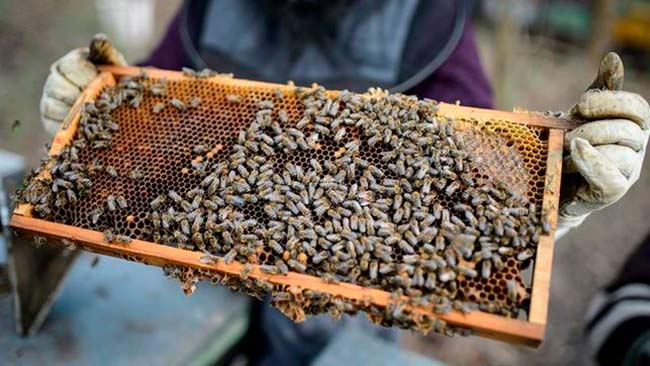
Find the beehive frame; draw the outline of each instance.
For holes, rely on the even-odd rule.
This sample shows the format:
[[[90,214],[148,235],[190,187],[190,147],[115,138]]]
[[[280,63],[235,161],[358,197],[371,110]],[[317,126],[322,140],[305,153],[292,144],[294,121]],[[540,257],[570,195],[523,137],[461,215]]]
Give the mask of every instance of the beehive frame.
[[[508,342],[536,346],[542,341],[545,332],[553,250],[553,236],[555,231],[561,174],[564,130],[574,127],[574,121],[525,112],[506,112],[466,107],[442,103],[438,113],[443,116],[463,118],[467,120],[499,120],[545,128],[548,132],[548,144],[542,213],[550,221],[551,233],[540,237],[534,264],[531,301],[527,321],[476,311],[465,314],[455,311],[445,315],[436,315],[451,325],[472,329],[476,334]],[[244,265],[237,262],[226,264],[221,261],[215,264],[203,264],[200,259],[203,253],[165,246],[141,240],[133,240],[129,245],[109,244],[105,242],[103,233],[44,220],[32,217],[32,205],[22,204],[15,209],[10,226],[19,231],[48,238],[48,243],[60,243],[62,239],[73,240],[80,249],[156,266],[173,265],[209,272],[215,272],[238,276]],[[379,307],[384,307],[391,301],[388,292],[345,283],[329,284],[314,276],[292,272],[287,275],[271,275],[262,272],[255,266],[249,278],[261,278],[277,285],[290,285],[311,290],[324,292],[353,301],[369,301]],[[106,87],[113,86],[120,77],[140,75],[142,68],[103,66],[99,76],[85,89],[72,108],[70,113],[53,139],[49,155],[57,155],[73,138],[79,122],[81,110],[85,103],[91,101]],[[204,81],[229,85],[287,89],[292,87],[216,76]],[[175,80],[187,78],[183,73],[154,69],[146,69],[148,77]],[[427,309],[415,309],[416,313],[427,313]]]

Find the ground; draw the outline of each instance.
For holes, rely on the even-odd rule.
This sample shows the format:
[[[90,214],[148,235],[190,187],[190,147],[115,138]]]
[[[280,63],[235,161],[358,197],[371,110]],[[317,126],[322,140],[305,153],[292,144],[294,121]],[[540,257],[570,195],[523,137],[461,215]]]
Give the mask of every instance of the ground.
[[[468,365],[510,364],[515,365],[590,364],[582,342],[583,317],[590,298],[616,274],[626,257],[647,234],[646,217],[650,217],[650,170],[645,168],[645,173],[621,201],[603,211],[594,213],[585,223],[557,243],[554,257],[548,326],[545,341],[538,350],[529,349],[474,337],[453,339],[434,335],[426,337],[404,332],[404,345],[452,364]],[[37,162],[47,138],[39,123],[38,104],[41,90],[50,63],[69,49],[85,45],[95,32],[101,31],[92,2],[77,0],[20,1],[11,0],[0,3],[0,74],[0,147],[26,156],[32,166]],[[508,109],[518,106],[539,110],[567,110],[593,78],[598,65],[586,62],[585,52],[581,49],[561,47],[547,40],[526,37],[517,37],[512,57],[507,63],[507,77],[504,82],[506,92],[500,100],[499,108]],[[497,63],[502,62],[492,48],[495,38],[489,30],[479,28],[479,39],[482,56],[488,72],[493,78]],[[650,77],[627,70],[626,88],[650,97]],[[158,37],[178,0],[158,1],[159,9],[155,12],[159,20],[154,34]],[[17,119],[23,123],[12,133],[10,125]],[[140,56],[147,52],[133,52],[132,57]]]

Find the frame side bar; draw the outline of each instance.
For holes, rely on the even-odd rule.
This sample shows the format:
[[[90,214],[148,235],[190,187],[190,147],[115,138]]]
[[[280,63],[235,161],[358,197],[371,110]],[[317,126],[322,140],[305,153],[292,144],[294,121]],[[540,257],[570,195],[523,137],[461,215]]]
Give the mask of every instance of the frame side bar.
[[[101,72],[96,78],[92,80],[76,100],[65,119],[62,122],[57,132],[53,138],[51,146],[47,154],[51,157],[56,155],[67,145],[72,141],[77,130],[79,123],[82,109],[85,103],[89,102],[95,99],[102,89],[115,85],[115,79],[111,73],[107,72]],[[31,204],[22,203],[16,206],[14,210],[14,214],[26,216],[31,216],[33,208]],[[40,174],[34,178],[39,179],[49,178],[50,175],[47,169],[43,169]]]
[[[546,324],[549,298],[553,255],[554,235],[555,235],[557,220],[557,213],[559,205],[560,185],[562,166],[564,131],[552,128],[549,132],[547,165],[544,197],[542,209],[543,219],[548,220],[551,227],[551,232],[547,235],[541,236],[538,245],[536,259],[535,257],[531,303],[529,317],[530,322],[542,324]]]

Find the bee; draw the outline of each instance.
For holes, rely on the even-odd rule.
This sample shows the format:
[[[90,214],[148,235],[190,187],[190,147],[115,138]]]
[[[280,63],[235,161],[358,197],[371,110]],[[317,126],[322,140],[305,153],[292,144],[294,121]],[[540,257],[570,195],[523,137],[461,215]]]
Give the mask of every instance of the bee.
[[[506,280],[507,295],[509,300],[512,302],[516,302],[518,297],[517,288],[517,283],[513,280]]]
[[[499,247],[497,250],[499,254],[509,256],[513,255],[514,250],[510,247],[506,247],[502,246],[503,247]]]
[[[516,256],[517,260],[522,261],[526,260],[533,257],[534,253],[533,252],[531,249],[526,249],[523,251],[519,252]]]
[[[200,258],[200,263],[212,265],[213,264],[217,264],[220,258],[219,257],[206,252]]]
[[[43,236],[35,235],[33,239],[35,247],[38,248],[44,244],[48,243],[47,242],[47,238]]]
[[[242,197],[233,195],[227,195],[225,198],[225,202],[230,205],[238,207],[240,207],[244,206],[245,202],[245,201]]]
[[[491,275],[491,271],[492,263],[490,260],[483,260],[481,263],[481,276],[486,279],[489,279]]]
[[[101,208],[97,208],[97,209],[92,210],[88,215],[92,224],[95,225],[96,225],[99,220],[99,219],[103,213],[103,211]]]
[[[184,244],[188,242],[188,237],[180,231],[176,230],[173,233],[173,238],[177,240],[179,244]]]
[[[253,266],[249,263],[246,263],[243,267],[240,273],[240,277],[245,280],[249,278],[248,277],[253,270]]]
[[[139,180],[143,178],[145,176],[137,169],[133,169],[135,170],[130,171],[128,175],[129,177],[130,178],[134,180]]]
[[[456,277],[456,272],[450,269],[446,269],[446,270],[441,271],[438,276],[437,279],[444,283],[451,281],[453,281]]]
[[[162,79],[159,83],[155,83],[150,85],[149,90],[154,96],[160,96],[165,94],[167,86],[167,81],[166,79]]]
[[[38,216],[44,217],[48,216],[51,212],[51,210],[48,204],[46,203],[41,203],[43,204],[38,204],[34,206],[34,210],[40,215]]]
[[[186,109],[186,105],[183,102],[176,98],[174,98],[169,101],[169,102],[171,105],[179,111],[182,111]]]
[[[108,210],[111,211],[111,212],[116,210],[117,209],[117,205],[115,196],[113,195],[109,195],[106,200]]]
[[[502,220],[500,218],[496,218],[493,223],[494,227],[494,231],[495,235],[499,236],[503,236],[504,234],[504,229]]]
[[[105,168],[105,171],[113,178],[117,178],[118,176],[118,174],[115,168],[109,165],[108,164]]]
[[[168,193],[168,195],[175,203],[179,203],[184,200],[183,199],[179,194],[172,190],[171,189]]]
[[[115,200],[119,208],[122,209],[127,208],[128,206],[127,202],[124,196],[120,195],[119,194],[116,198],[115,196]]]
[[[156,103],[152,108],[152,112],[156,114],[160,113],[165,107],[165,104],[163,103]]]
[[[336,276],[337,275],[335,275],[328,273],[324,273],[320,275],[321,279],[327,284],[337,284],[340,282]]]
[[[329,258],[329,252],[325,250],[318,253],[318,254],[312,257],[312,263],[316,265],[317,265],[326,260]]]
[[[160,195],[150,202],[150,206],[153,210],[157,210],[159,208],[165,203],[166,199],[166,197],[162,195]]]
[[[276,267],[277,267],[281,275],[285,275],[287,274],[289,270],[287,266],[282,260],[278,260],[276,263]]]
[[[289,117],[286,111],[286,110],[283,109],[278,112],[278,118],[282,124],[287,124],[289,120]]]
[[[119,244],[128,244],[132,242],[132,240],[129,236],[123,235],[116,235],[115,238],[115,242]]]
[[[191,232],[189,223],[187,219],[181,219],[180,222],[181,232],[185,234],[186,235],[190,235]]]
[[[142,93],[135,94],[132,98],[129,103],[131,107],[136,108],[138,108],[143,98]]]
[[[64,238],[60,240],[64,246],[66,250],[70,251],[74,251],[77,250],[77,246],[75,242]]]
[[[197,108],[202,102],[202,98],[198,97],[192,97],[189,102],[188,104],[188,108]]]
[[[277,266],[271,265],[261,265],[259,268],[261,272],[266,274],[275,275],[281,274],[280,271],[280,270]]]
[[[458,272],[463,275],[467,277],[472,278],[476,277],[478,275],[477,271],[472,268],[467,267],[460,265],[457,268]]]
[[[272,101],[270,100],[263,100],[258,103],[258,108],[261,109],[273,109],[274,105]]]
[[[107,243],[111,243],[115,242],[116,237],[110,229],[108,229],[103,232],[104,233],[104,237]]]
[[[344,127],[340,127],[335,134],[333,138],[335,142],[341,142],[346,133],[346,129]]]

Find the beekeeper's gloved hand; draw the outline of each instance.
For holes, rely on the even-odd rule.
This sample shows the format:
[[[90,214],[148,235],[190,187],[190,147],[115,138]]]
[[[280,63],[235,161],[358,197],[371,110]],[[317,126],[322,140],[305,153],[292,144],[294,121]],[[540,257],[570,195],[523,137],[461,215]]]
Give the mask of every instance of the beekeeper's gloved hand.
[[[111,64],[123,66],[127,64],[122,54],[113,47],[109,39],[104,34],[98,34],[93,37],[89,48],[80,48],[72,50],[51,65],[49,74],[45,82],[40,103],[41,120],[45,129],[50,135],[54,135],[82,90],[98,74],[95,64]]]
[[[556,237],[560,237],[570,229],[581,224],[590,213],[603,208],[619,200],[639,177],[648,140],[650,125],[650,108],[647,101],[638,94],[622,91],[624,71],[620,57],[614,53],[609,53],[602,60],[597,78],[570,112],[572,116],[590,121],[565,134],[565,152],[557,232]]]

